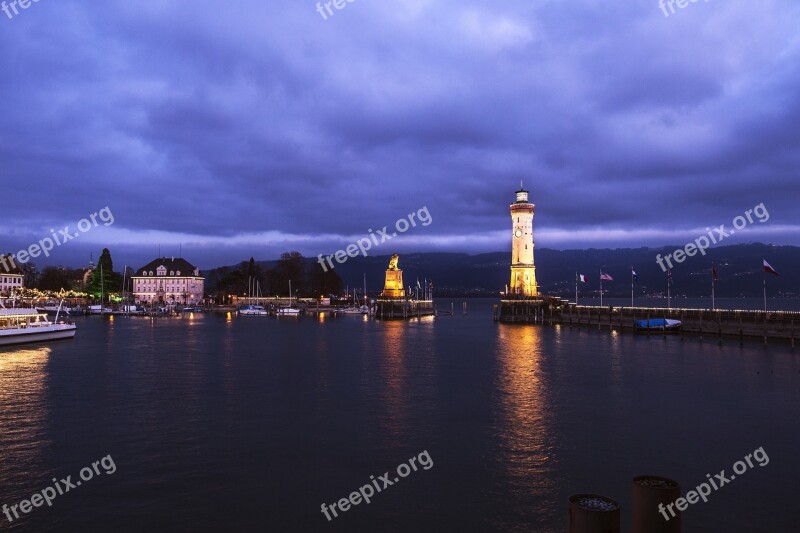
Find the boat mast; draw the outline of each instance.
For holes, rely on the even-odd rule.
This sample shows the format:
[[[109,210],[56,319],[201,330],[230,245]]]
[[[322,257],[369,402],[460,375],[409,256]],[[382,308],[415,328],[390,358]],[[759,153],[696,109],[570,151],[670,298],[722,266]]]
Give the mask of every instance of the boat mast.
[[[101,262],[100,266],[101,278],[101,317],[104,313],[104,293],[103,272],[103,267]]]
[[[127,301],[125,295],[125,285],[127,269],[127,265],[125,265],[124,268],[123,272],[122,295],[124,313],[122,313],[126,315],[128,314],[128,310]]]

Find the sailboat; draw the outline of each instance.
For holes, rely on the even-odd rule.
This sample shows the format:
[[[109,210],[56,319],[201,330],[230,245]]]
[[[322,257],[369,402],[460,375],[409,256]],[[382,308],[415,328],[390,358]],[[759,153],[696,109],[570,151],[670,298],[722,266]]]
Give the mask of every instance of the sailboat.
[[[101,305],[93,305],[89,306],[89,314],[100,314],[98,315],[112,314],[113,310],[110,308],[104,306],[104,301],[105,297],[104,292],[104,280],[103,267],[101,262],[100,267],[101,296],[100,302],[101,300]]]
[[[238,310],[240,316],[268,316],[268,312],[262,305],[252,304],[253,290],[253,286],[255,285],[256,302],[258,302],[260,297],[260,286],[258,281],[254,279],[248,278],[248,299],[249,303]]]
[[[289,305],[286,307],[279,307],[277,310],[278,315],[300,315],[300,309],[292,306],[292,293],[291,280],[289,280]]]
[[[364,298],[365,302],[364,305],[358,306],[357,303],[358,300],[356,290],[354,287],[353,296],[353,305],[348,307],[337,310],[337,313],[346,314],[344,315],[353,314],[358,315],[369,314],[370,310],[367,304],[366,281],[365,273],[364,276]]]

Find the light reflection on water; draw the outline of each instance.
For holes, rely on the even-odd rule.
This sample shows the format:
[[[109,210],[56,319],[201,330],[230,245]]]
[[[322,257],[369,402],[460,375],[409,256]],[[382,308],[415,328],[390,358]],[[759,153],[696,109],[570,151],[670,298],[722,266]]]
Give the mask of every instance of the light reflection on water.
[[[529,511],[537,508],[545,514],[551,512],[555,503],[553,499],[555,491],[554,475],[556,470],[552,429],[552,414],[542,364],[545,353],[541,337],[541,328],[534,326],[499,326],[497,349],[499,368],[495,381],[499,396],[498,409],[500,418],[496,424],[500,455],[497,459],[498,467],[505,470],[506,476],[496,490],[513,499],[517,507]],[[512,528],[513,520],[504,527]]]
[[[383,388],[385,416],[381,418],[383,429],[394,438],[402,436],[406,432],[407,412],[406,375],[407,371],[405,366],[407,325],[399,321],[389,321],[384,324],[380,341],[381,345],[379,353],[381,360],[380,368],[384,382]]]
[[[10,484],[16,486],[35,474],[42,457],[42,449],[47,443],[46,421],[48,414],[48,406],[45,395],[47,371],[47,365],[51,352],[50,347],[34,347],[0,352],[0,479],[12,482],[3,488],[6,495]]]

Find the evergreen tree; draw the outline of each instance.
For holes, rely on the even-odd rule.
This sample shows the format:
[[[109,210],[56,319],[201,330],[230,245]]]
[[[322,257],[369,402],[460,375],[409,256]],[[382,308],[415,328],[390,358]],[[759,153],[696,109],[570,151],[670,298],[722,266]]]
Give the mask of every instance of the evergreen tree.
[[[98,261],[97,267],[93,271],[90,279],[85,290],[90,298],[100,298],[102,293],[107,297],[109,293],[117,293],[121,290],[122,280],[122,276],[113,271],[113,264],[110,252],[107,248],[104,248]]]

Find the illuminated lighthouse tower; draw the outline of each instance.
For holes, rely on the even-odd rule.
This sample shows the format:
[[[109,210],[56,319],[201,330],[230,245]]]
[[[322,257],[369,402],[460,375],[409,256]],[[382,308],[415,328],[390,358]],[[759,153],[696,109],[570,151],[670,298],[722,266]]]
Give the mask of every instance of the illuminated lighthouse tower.
[[[511,273],[510,294],[523,297],[538,296],[538,286],[536,280],[534,260],[533,223],[534,205],[528,201],[528,191],[524,190],[521,183],[521,187],[516,193],[516,201],[510,207],[513,228]]]

